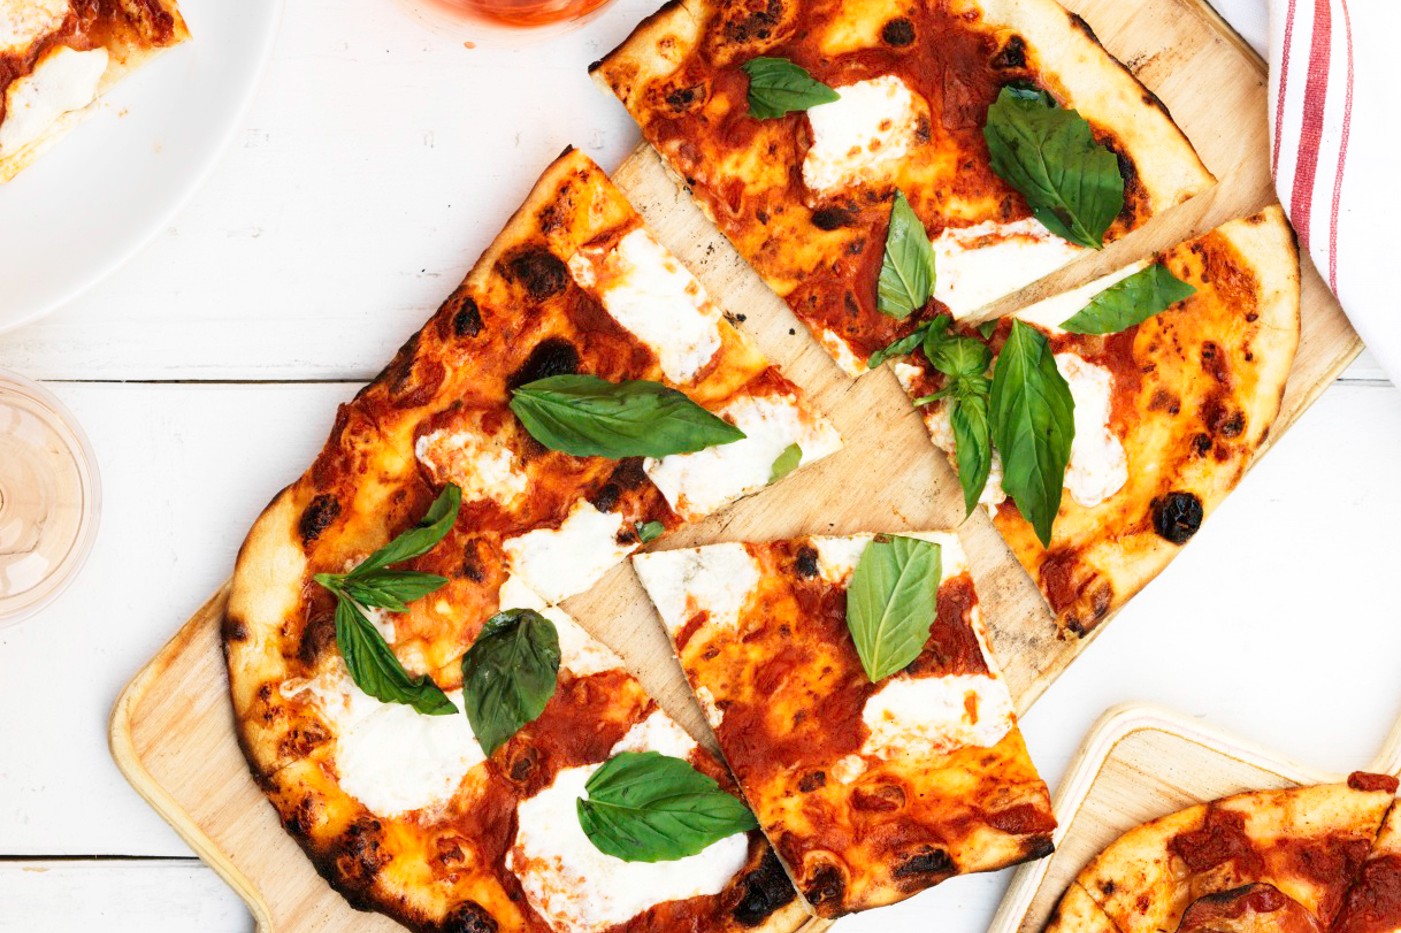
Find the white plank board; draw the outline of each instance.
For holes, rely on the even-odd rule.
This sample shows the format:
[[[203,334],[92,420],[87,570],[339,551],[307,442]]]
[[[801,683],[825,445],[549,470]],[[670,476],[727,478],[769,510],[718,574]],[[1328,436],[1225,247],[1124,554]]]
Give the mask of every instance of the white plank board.
[[[0,861],[0,933],[78,933],[136,931],[143,933],[252,933],[253,921],[242,903],[214,872],[195,859],[153,860]]]
[[[1041,769],[1054,785],[1087,726],[1109,705],[1131,699],[1151,699],[1194,712],[1306,761],[1346,770],[1368,759],[1401,705],[1393,659],[1401,654],[1401,626],[1392,596],[1395,559],[1389,532],[1401,522],[1401,492],[1390,479],[1401,456],[1401,432],[1371,428],[1401,421],[1401,392],[1387,386],[1341,385],[1329,391],[1257,469],[1162,579],[1150,587],[1026,718],[1026,735]],[[92,560],[71,591],[37,618],[0,632],[0,710],[23,710],[43,701],[44,715],[0,715],[0,855],[126,854],[183,855],[189,851],[127,787],[108,758],[104,740],[107,713],[122,684],[225,577],[246,527],[281,482],[293,478],[319,447],[338,401],[353,392],[352,385],[174,386],[55,384],[54,388],[89,427],[108,494],[104,521]],[[1200,659],[1207,650],[1250,658],[1229,682],[1196,673],[1223,669]],[[991,884],[982,879],[959,881],[955,890]],[[1297,672],[1281,687],[1279,671]]]

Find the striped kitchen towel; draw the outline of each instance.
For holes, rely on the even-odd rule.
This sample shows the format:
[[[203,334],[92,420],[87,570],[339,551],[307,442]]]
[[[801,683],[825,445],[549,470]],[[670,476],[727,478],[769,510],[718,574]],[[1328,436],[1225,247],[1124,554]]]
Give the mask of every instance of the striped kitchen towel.
[[[1401,85],[1391,67],[1401,60],[1401,19],[1401,0],[1270,0],[1270,31],[1272,166],[1279,196],[1301,241],[1357,330],[1394,382],[1401,384],[1401,238],[1396,234],[1401,225]]]

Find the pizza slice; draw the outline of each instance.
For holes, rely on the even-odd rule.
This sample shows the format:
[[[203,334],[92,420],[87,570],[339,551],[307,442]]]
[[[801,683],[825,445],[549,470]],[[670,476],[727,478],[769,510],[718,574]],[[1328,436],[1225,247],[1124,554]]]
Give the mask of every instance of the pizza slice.
[[[1333,923],[1333,933],[1393,933],[1401,928],[1401,809],[1393,802],[1370,853]],[[1396,778],[1386,775],[1355,775],[1350,779],[1354,782],[1370,781],[1377,789],[1394,792]]]
[[[1051,0],[936,0],[837,2],[829,0],[688,0],[670,3],[643,22],[621,46],[591,68],[595,77],[621,100],[651,143],[720,229],[849,374],[865,372],[870,356],[940,312],[962,320],[1204,190],[1215,181],[1160,101],[1101,46],[1086,23]],[[932,253],[908,253],[913,227],[933,238]]]
[[[189,38],[188,30],[174,0],[0,0],[0,184],[13,178],[79,122],[97,98],[158,53]]]
[[[839,448],[835,430],[720,312],[692,276],[656,243],[624,197],[589,159],[571,150],[555,162],[464,282],[374,381],[340,409],[330,438],[313,465],[263,511],[239,554],[223,632],[237,732],[254,773],[320,867],[357,905],[372,907],[433,930],[477,929],[452,910],[511,918],[525,911],[521,884],[500,873],[514,836],[477,839],[471,833],[504,831],[520,822],[448,829],[468,863],[442,863],[436,819],[457,795],[480,793],[487,812],[506,798],[494,788],[524,767],[514,756],[520,741],[495,742],[464,718],[463,663],[487,633],[518,629],[523,609],[550,619],[549,607],[589,586],[641,545]],[[586,675],[569,661],[572,626],[555,619],[564,667],[584,679],[559,683],[560,703],[584,690],[556,737],[530,732],[569,749],[559,767],[600,763],[652,706],[633,681],[611,662]],[[775,863],[745,848],[759,881],[712,883],[693,919],[696,929],[729,930],[733,910],[759,926],[786,904],[774,887]],[[571,927],[567,908],[524,929],[594,929],[587,920]],[[655,917],[686,916],[686,908],[649,909],[627,929],[657,929]],[[466,886],[421,897],[435,872]],[[334,750],[366,732],[375,738],[363,754]],[[412,758],[422,744],[423,770],[387,768],[384,762]],[[395,853],[370,879],[363,860]],[[546,788],[547,780],[516,790],[516,803]],[[473,896],[481,857],[488,859],[482,896]],[[697,752],[694,767],[713,775],[716,765]],[[543,894],[536,913],[554,911]]]
[[[1318,930],[1330,929],[1367,858],[1397,790],[1395,778],[1357,773],[1342,783],[1246,793],[1191,807],[1145,824],[1126,833],[1095,857],[1076,879],[1123,933],[1147,933],[1181,928],[1218,930],[1223,917],[1242,924],[1255,921],[1270,929],[1308,927],[1310,920]]]
[[[896,902],[956,874],[995,869],[1049,854],[1054,821],[1045,785],[1031,762],[1017,726],[1011,698],[987,644],[974,586],[958,537],[951,533],[921,533],[908,536],[811,537],[760,544],[729,543],[638,555],[633,562],[673,641],[683,668],[747,799],[807,901],[820,916],[830,917]]]
[[[1083,287],[1038,303],[983,329],[952,327],[950,345],[986,344],[988,350],[972,364],[977,373],[959,374],[939,334],[892,364],[896,377],[918,403],[934,444],[947,452],[961,479],[969,509],[980,501],[1065,628],[1082,637],[1157,576],[1239,481],[1270,434],[1299,339],[1299,270],[1295,241],[1279,207],[1222,227]],[[1028,462],[1040,462],[1028,439],[1014,439],[1013,482],[1005,482],[1006,451],[989,447],[966,464],[960,459],[958,418],[981,415],[998,436],[997,398],[1014,399],[1023,386],[1036,388],[1034,356],[1049,353],[1073,403],[1073,415],[1060,418],[1058,430],[1073,428],[1061,484],[1052,490],[1026,482]],[[997,371],[1014,330],[1018,332],[1000,397]],[[1049,405],[1039,398],[1022,413],[1033,419],[1045,416]]]

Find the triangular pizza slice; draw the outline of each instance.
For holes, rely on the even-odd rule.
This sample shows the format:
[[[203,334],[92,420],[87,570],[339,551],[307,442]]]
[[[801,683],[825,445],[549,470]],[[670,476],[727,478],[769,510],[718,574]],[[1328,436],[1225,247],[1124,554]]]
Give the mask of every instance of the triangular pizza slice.
[[[1035,770],[1019,732],[1011,697],[988,647],[974,584],[956,534],[940,532],[896,536],[807,537],[759,544],[727,543],[639,555],[633,562],[670,635],[683,667],[730,766],[762,825],[804,895],[819,916],[830,917],[899,901],[956,874],[996,869],[1050,853],[1054,822],[1045,785]]]
[[[648,140],[720,229],[849,374],[864,373],[871,355],[940,312],[963,319],[1205,190],[1214,180],[1158,98],[1105,50],[1084,21],[1051,0],[686,0],[665,5],[591,71],[622,101]],[[911,240],[899,215],[909,210],[933,242],[933,259],[908,252]]]

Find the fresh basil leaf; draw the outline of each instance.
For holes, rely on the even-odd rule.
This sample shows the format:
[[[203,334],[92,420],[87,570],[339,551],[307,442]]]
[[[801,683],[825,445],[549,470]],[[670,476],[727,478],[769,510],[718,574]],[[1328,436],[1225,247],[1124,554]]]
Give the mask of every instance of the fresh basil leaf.
[[[982,323],[977,328],[980,335],[986,340],[990,340],[996,332],[999,321],[994,319]]]
[[[926,229],[902,192],[897,191],[893,200],[882,263],[878,281],[877,308],[883,313],[901,320],[925,306],[933,294],[936,279],[934,255]]]
[[[973,338],[954,335],[944,337],[931,347],[929,339],[925,343],[925,352],[931,364],[940,372],[952,378],[959,378],[985,375],[992,359],[991,350],[983,343]]]
[[[757,820],[741,800],[720,789],[717,783],[684,760],[654,752],[623,752],[613,757],[591,775],[586,784],[587,797],[577,799],[578,822],[589,840],[603,853],[630,862],[672,861],[698,854],[713,843],[732,835],[758,828]]]
[[[547,448],[578,456],[601,456],[616,459],[637,456],[658,458],[677,453],[688,453],[746,438],[742,430],[707,411],[684,394],[655,382],[642,380],[613,383],[591,375],[559,375],[531,382],[515,389],[509,406],[532,436]]]
[[[360,606],[384,609],[393,612],[400,613],[408,611],[408,604],[434,592],[448,582],[447,578],[433,574],[400,570],[378,569],[363,574],[351,572],[340,584],[342,592]]]
[[[922,345],[929,327],[927,323],[918,327],[912,332],[871,354],[867,361],[867,368],[873,371],[889,359],[911,353]]]
[[[988,413],[989,400],[986,388],[981,392],[975,392],[953,402],[949,413],[954,435],[957,470],[964,496],[965,516],[972,514],[987,484],[991,466],[992,445]]]
[[[773,462],[771,469],[770,484],[775,483],[784,478],[800,465],[803,453],[800,445],[795,442],[786,447]]]
[[[1085,307],[1061,325],[1062,329],[1076,334],[1113,334],[1140,324],[1178,302],[1192,296],[1196,291],[1195,287],[1177,278],[1161,263],[1155,263],[1125,278],[1095,295]]]
[[[339,598],[335,614],[335,629],[337,645],[355,684],[366,693],[384,702],[401,703],[413,706],[418,712],[428,715],[446,715],[456,713],[457,709],[427,674],[412,678],[404,669],[384,639],[361,610],[348,599]]]
[[[447,484],[415,527],[401,534],[367,558],[346,576],[366,575],[371,571],[418,557],[430,550],[443,539],[456,521],[461,502],[461,490],[454,484]]]
[[[511,609],[496,614],[487,621],[461,661],[466,712],[474,734],[488,757],[524,726],[540,716],[556,689],[561,656],[557,630],[550,620],[532,609]]]
[[[636,533],[641,544],[647,544],[661,536],[665,532],[665,527],[662,522],[653,520],[646,522],[635,522],[634,527]]]
[[[994,172],[1022,194],[1038,220],[1058,236],[1086,247],[1101,249],[1105,233],[1124,207],[1124,183],[1115,153],[1094,140],[1090,126],[1074,109],[1062,109],[1043,91],[1005,86],[988,111],[984,132]]]
[[[1002,457],[1004,489],[1033,527],[1043,546],[1049,547],[1053,523],[1059,510],[1074,431],[1074,403],[1068,384],[1058,370],[1048,341],[1042,333],[1020,321],[1014,321],[1007,341],[997,359],[990,393],[990,414],[992,441]]]
[[[918,657],[927,641],[936,615],[936,602],[941,573],[941,548],[936,544],[913,538],[892,536],[876,538],[865,548],[852,576],[846,600],[847,621],[859,657],[870,681],[876,683],[907,666]]]
[[[840,95],[832,88],[815,79],[803,68],[787,59],[775,57],[755,57],[742,66],[749,78],[748,100],[750,116],[761,120],[780,117],[791,111],[806,111],[812,107],[838,100]]]

